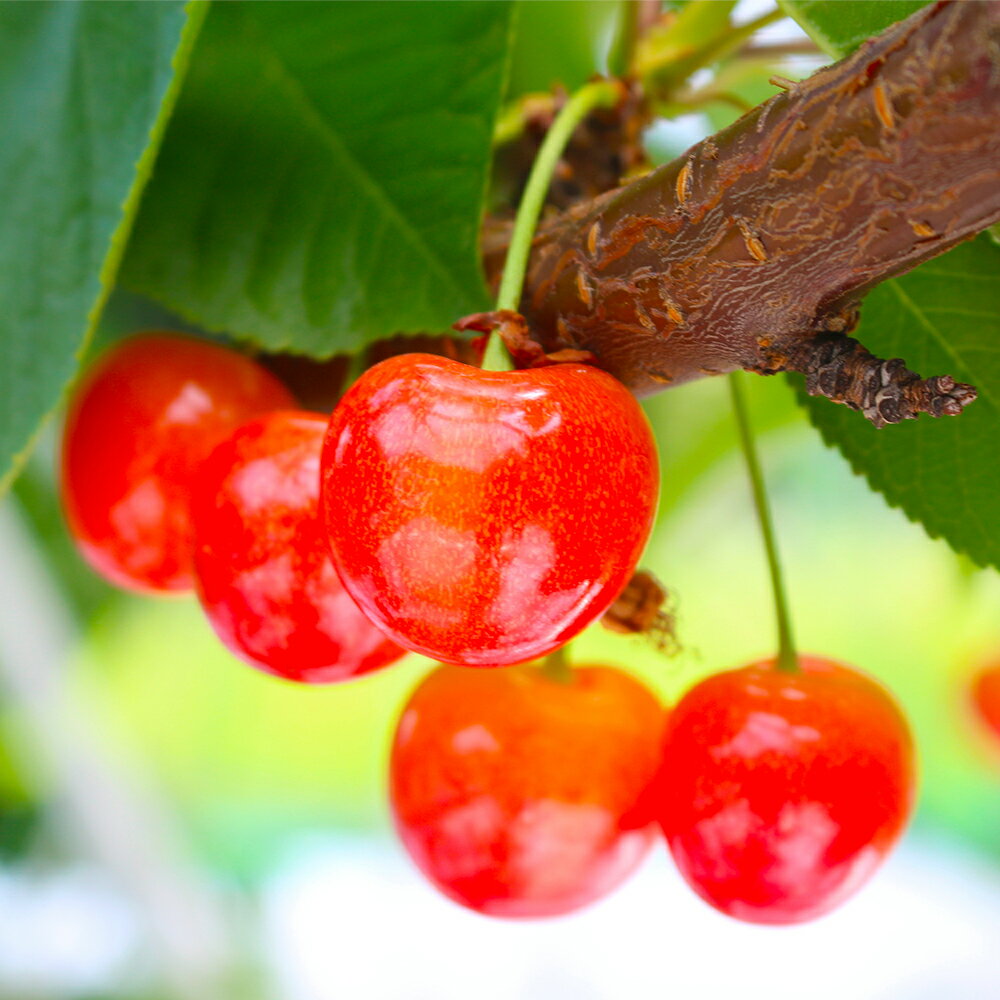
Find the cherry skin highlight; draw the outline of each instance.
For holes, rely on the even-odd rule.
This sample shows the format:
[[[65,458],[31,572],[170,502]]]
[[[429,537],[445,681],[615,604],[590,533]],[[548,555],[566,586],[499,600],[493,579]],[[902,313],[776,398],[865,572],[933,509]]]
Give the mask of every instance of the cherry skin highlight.
[[[799,657],[800,673],[779,672],[770,660],[709,677],[687,692],[670,715],[658,792],[660,820],[674,858],[684,878],[703,899],[722,912],[745,921],[767,924],[789,924],[817,918],[845,900],[870,876],[899,837],[910,814],[914,795],[913,746],[907,723],[891,696],[875,681],[843,665],[817,657]]]
[[[982,721],[991,729],[994,736],[1000,738],[1000,662],[995,662],[981,669],[973,680],[972,695],[973,703]]]
[[[219,440],[257,413],[296,405],[287,390],[258,364],[228,348],[178,335],[152,333],[135,336],[110,348],[84,376],[72,393],[65,425],[62,456],[62,498],[71,533],[91,566],[115,585],[143,592],[181,591],[193,588],[190,492],[198,467]]]
[[[604,372],[576,363],[525,371],[491,372],[435,356],[411,354],[391,358],[366,371],[333,412],[323,454],[323,512],[336,565],[345,586],[368,616],[402,646],[448,663],[491,666],[527,661],[556,649],[606,610],[630,578],[652,527],[658,486],[655,445],[643,412],[628,391]]]
[[[400,718],[390,760],[390,802],[397,830],[416,866],[445,896],[478,912],[497,917],[543,917],[568,913],[607,895],[635,870],[655,839],[655,825],[647,794],[657,770],[665,713],[648,689],[620,670],[603,665],[574,669],[570,681],[554,681],[532,666],[486,671],[444,665],[431,673],[413,693]]]
[[[232,652],[255,667],[289,680],[315,684],[342,681],[383,667],[401,658],[406,652],[384,636],[361,612],[343,588],[332,565],[319,515],[320,454],[328,421],[325,416],[301,411],[280,411],[264,415],[241,426],[212,452],[199,471],[191,506],[195,533],[194,562],[199,599],[214,630]]]

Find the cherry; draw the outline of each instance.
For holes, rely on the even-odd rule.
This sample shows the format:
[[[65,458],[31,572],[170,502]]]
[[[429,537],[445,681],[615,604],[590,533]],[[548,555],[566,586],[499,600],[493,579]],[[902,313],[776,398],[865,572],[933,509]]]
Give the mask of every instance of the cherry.
[[[551,679],[535,666],[484,671],[444,665],[429,674],[410,698],[401,716],[390,756],[390,803],[401,841],[421,871],[448,897],[478,912],[499,917],[540,917],[567,913],[598,899],[620,885],[646,855],[656,832],[646,793],[657,771],[665,713],[643,684],[614,667],[598,666],[575,669],[565,682]]]
[[[318,513],[320,456],[328,418],[304,411],[280,411],[264,415],[240,427],[212,452],[199,471],[192,502],[192,519],[195,530],[194,564],[199,598],[211,624],[227,648],[250,664],[286,679],[308,683],[333,683],[379,669],[401,658],[406,652],[386,638],[361,612],[343,588],[332,565]]]
[[[606,610],[629,579],[652,527],[657,493],[657,461],[652,435],[641,409],[627,390],[605,373],[581,364],[566,364],[526,371],[488,372],[441,357],[415,354],[393,357],[366,371],[333,412],[323,455],[323,509],[336,564],[345,586],[367,615],[401,645],[445,662],[490,666],[526,661],[554,650]]]
[[[191,561],[192,532],[189,514],[189,494],[198,465],[221,438],[256,413],[295,405],[285,387],[252,360],[222,346],[172,334],[153,333],[135,336],[110,348],[86,374],[71,396],[64,434],[62,464],[62,498],[72,534],[90,565],[112,582],[128,589],[157,592],[190,589],[193,585]]]
[[[1000,662],[994,662],[981,669],[974,678],[972,689],[973,703],[980,717],[992,731],[1000,738]]]
[[[799,657],[800,673],[780,672],[770,660],[712,676],[692,688],[675,707],[668,722],[659,791],[661,824],[682,875],[702,898],[729,916],[756,923],[785,924],[817,918],[843,901],[869,877],[901,833],[911,810],[914,784],[913,747],[907,723],[890,695],[875,681],[843,665],[818,657]]]

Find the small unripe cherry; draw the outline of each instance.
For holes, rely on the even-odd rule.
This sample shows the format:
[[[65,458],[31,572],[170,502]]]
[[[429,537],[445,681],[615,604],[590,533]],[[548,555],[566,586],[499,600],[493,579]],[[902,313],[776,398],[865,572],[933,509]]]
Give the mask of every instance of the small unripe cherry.
[[[1000,662],[991,662],[979,670],[973,681],[972,688],[972,700],[979,716],[996,737],[1000,738]]]
[[[541,917],[570,913],[610,893],[633,872],[652,845],[655,831],[647,795],[658,766],[665,713],[648,689],[624,672],[608,666],[574,667],[570,679],[554,680],[533,665],[486,671],[445,665],[430,673],[409,699],[398,724],[390,762],[390,801],[397,831],[415,864],[443,894],[472,910],[496,917]]]
[[[319,516],[320,455],[328,418],[304,411],[279,411],[263,415],[239,427],[206,458],[196,478],[192,512],[195,535],[194,562],[199,599],[214,630],[233,653],[252,665],[285,679],[314,684],[346,680],[386,666],[406,654],[368,620],[345,591],[332,564]]]
[[[122,341],[103,353],[72,391],[65,425],[62,453],[62,498],[71,533],[90,565],[115,585],[143,592],[181,591],[193,587],[190,497],[193,479],[201,462],[225,435],[257,413],[296,405],[286,389],[257,363],[229,348],[176,334],[147,333]]]
[[[889,693],[869,677],[826,658],[800,656],[798,673],[779,671],[771,660],[710,676],[693,687],[674,708],[668,721],[658,793],[660,821],[680,873],[701,897],[723,913],[752,923],[785,924],[814,919],[840,904],[870,877],[902,832],[911,811],[914,794],[913,746],[907,722]]]

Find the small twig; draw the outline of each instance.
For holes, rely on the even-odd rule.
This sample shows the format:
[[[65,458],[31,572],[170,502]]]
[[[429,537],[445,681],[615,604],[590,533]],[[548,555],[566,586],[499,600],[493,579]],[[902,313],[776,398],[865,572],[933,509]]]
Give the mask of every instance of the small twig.
[[[859,343],[850,337],[835,334],[806,341],[780,370],[802,373],[805,377],[806,391],[811,395],[825,397],[859,411],[877,428],[915,418],[921,412],[937,417],[956,415],[977,398],[977,388],[946,375],[923,378],[906,368],[902,359],[884,360],[873,355]]]
[[[743,46],[736,54],[739,59],[779,59],[786,56],[797,55],[824,56],[825,55],[812,40],[805,38],[796,40],[769,43],[761,42],[751,42]]]

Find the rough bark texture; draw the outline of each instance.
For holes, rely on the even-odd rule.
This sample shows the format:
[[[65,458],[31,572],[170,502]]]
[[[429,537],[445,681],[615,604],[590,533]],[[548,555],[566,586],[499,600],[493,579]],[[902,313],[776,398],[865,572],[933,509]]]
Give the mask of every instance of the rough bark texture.
[[[976,393],[946,376],[922,380],[898,361],[882,362],[846,336],[856,323],[859,300],[868,290],[967,239],[1000,218],[1000,2],[992,1],[933,4],[868,42],[852,56],[795,85],[654,173],[557,218],[541,231],[533,255],[521,309],[545,351],[586,350],[640,396],[692,378],[744,368],[767,374],[788,370],[806,373],[808,389],[861,410],[877,425],[917,415],[957,413]]]

